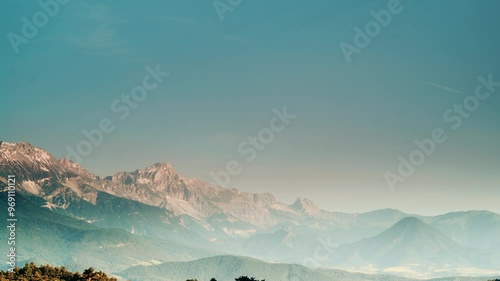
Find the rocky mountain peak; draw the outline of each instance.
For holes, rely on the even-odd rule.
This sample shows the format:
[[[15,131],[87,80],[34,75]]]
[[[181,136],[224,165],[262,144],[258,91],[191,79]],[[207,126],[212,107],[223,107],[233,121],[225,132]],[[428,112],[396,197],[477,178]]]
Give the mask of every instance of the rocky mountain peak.
[[[313,201],[307,198],[301,198],[299,197],[292,206],[295,210],[306,213],[311,215],[314,214],[318,214],[322,211],[315,204]]]
[[[41,149],[37,148],[30,144],[25,142],[12,143],[4,142],[0,142],[0,151],[1,155],[0,160],[11,160],[11,161],[15,160],[20,161],[36,161],[45,160],[42,162],[46,162],[54,158],[48,153]]]
[[[154,168],[164,170],[173,170],[171,163],[167,162],[158,162],[146,168],[147,169]]]
[[[143,169],[140,169],[136,171],[140,174],[152,174],[173,175],[177,175],[177,173],[173,168],[171,164],[167,162],[163,163],[162,162],[158,162]]]
[[[88,170],[84,168],[80,165],[78,163],[74,162],[71,160],[64,157],[59,160],[60,164],[66,169],[73,172],[74,174],[79,175],[82,179],[91,180],[96,179],[96,176],[88,171]]]
[[[47,152],[28,143],[24,142],[14,143],[2,142],[0,145],[0,167],[2,168],[0,172],[5,173],[16,174],[20,181],[29,180],[34,181],[38,179],[49,178],[55,178],[60,179],[67,178],[75,173],[69,171],[62,166],[59,161]]]
[[[423,228],[428,228],[429,226],[419,219],[415,217],[406,217],[397,222],[393,227],[395,229],[401,230],[405,230],[409,229],[412,231],[417,231]]]
[[[86,169],[85,169],[77,163],[72,161],[73,160],[68,159],[64,157],[59,160],[59,162],[60,164],[67,168],[71,169],[80,170],[85,170],[86,172]]]

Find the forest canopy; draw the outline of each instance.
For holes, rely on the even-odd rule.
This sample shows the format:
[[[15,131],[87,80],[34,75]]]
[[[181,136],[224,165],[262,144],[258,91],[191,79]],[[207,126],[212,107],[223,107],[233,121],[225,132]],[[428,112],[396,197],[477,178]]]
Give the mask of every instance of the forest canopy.
[[[76,272],[74,273],[69,271],[64,267],[55,267],[48,265],[37,266],[33,263],[28,263],[22,268],[17,267],[11,272],[0,271],[0,281],[12,280],[27,281],[85,281],[117,281],[117,279],[109,277],[103,272],[99,271],[95,271],[92,267],[87,269],[82,273]]]

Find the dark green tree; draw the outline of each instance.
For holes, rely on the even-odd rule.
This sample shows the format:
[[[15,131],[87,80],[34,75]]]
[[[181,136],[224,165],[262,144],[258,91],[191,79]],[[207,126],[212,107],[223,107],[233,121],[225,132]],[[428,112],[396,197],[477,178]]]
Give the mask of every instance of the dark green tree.
[[[117,279],[108,277],[106,274],[100,271],[96,272],[93,268],[86,269],[83,274],[70,272],[64,267],[54,267],[50,265],[37,266],[33,263],[28,263],[22,268],[14,268],[13,272],[7,271],[0,271],[0,281],[14,280],[23,281],[94,281],[117,281]]]
[[[253,277],[243,276],[238,277],[240,278],[235,278],[235,281],[258,281],[260,280],[258,280]],[[266,280],[262,280],[260,281],[265,281]]]

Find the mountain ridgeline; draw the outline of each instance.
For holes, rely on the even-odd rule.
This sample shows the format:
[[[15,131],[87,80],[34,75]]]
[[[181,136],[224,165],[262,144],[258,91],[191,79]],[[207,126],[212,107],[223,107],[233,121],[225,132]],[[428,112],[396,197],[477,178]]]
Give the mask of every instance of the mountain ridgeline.
[[[57,159],[44,150],[27,143],[14,143],[0,142],[0,187],[6,187],[8,175],[15,175],[17,182],[17,213],[19,217],[19,260],[65,265],[70,269],[81,270],[92,266],[137,280],[158,280],[170,272],[174,279],[197,277],[187,275],[189,269],[197,273],[199,279],[214,275],[210,267],[223,268],[227,276],[254,275],[250,268],[260,261],[240,257],[249,256],[273,262],[258,265],[262,268],[270,268],[266,276],[256,276],[268,280],[286,280],[291,272],[301,280],[342,280],[333,278],[343,273],[343,280],[376,280],[371,276],[317,268],[313,269],[293,264],[313,265],[317,267],[425,278],[464,275],[474,276],[498,274],[500,267],[500,215],[486,211],[471,211],[450,213],[438,216],[418,216],[391,209],[353,214],[321,210],[310,199],[300,198],[291,205],[280,202],[270,193],[258,194],[223,188],[211,183],[182,177],[167,163],[157,163],[145,168],[104,177],[97,176],[68,159]],[[6,196],[2,191],[2,204],[6,204]],[[251,267],[246,271],[237,271],[246,266]]]

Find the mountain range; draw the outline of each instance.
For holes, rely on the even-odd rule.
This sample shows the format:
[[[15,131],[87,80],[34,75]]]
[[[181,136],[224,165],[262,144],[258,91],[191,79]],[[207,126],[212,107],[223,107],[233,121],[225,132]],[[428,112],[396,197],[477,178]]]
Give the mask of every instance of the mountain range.
[[[20,228],[19,235],[24,242],[19,254],[22,259],[72,265],[78,269],[97,261],[104,269],[119,273],[132,266],[152,266],[156,264],[186,261],[227,254],[259,258],[271,262],[297,263],[327,268],[335,268],[374,273],[388,273],[406,276],[429,277],[460,275],[492,275],[500,268],[500,242],[500,215],[486,211],[470,211],[450,213],[438,216],[422,216],[389,209],[354,214],[321,210],[309,199],[299,198],[291,205],[280,202],[270,193],[251,193],[220,187],[212,183],[186,178],[178,174],[169,163],[157,163],[145,168],[104,177],[97,176],[76,163],[64,158],[57,159],[47,152],[28,143],[16,143],[0,142],[0,187],[5,187],[7,175],[16,175],[19,203]]]
[[[240,276],[253,276],[258,280],[262,279],[280,281],[371,281],[375,280],[380,281],[415,281],[423,279],[408,278],[385,274],[377,275],[360,273],[356,273],[332,269],[314,269],[296,264],[270,263],[251,258],[224,255],[226,256],[215,256],[187,262],[167,262],[159,265],[149,266],[135,266],[119,273],[119,276],[135,281],[144,280],[142,276],[148,276],[148,280],[154,281],[159,280],[173,281],[176,280],[188,280],[194,276],[201,280],[209,280],[212,278],[222,281],[229,281]],[[430,281],[484,281],[486,278],[478,277],[447,277],[449,278],[427,279]],[[164,274],[168,271],[168,275]]]

